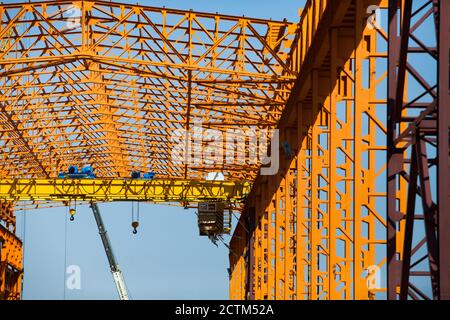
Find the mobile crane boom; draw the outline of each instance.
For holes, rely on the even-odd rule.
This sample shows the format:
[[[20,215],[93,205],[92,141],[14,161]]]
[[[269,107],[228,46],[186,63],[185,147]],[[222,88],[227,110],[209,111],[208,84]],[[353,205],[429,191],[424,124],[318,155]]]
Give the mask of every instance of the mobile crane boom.
[[[129,300],[129,298],[124,279],[121,271],[118,265],[114,255],[112,249],[106,230],[103,223],[99,208],[96,202],[92,201],[90,204],[96,221],[99,232],[104,248],[109,264],[110,268],[116,287],[118,293],[121,300]]]

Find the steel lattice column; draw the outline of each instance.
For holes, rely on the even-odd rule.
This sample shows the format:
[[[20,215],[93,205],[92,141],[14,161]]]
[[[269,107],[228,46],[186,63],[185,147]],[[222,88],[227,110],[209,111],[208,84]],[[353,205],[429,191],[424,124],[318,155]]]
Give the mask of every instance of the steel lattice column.
[[[450,300],[450,211],[450,152],[449,148],[450,140],[450,85],[449,81],[450,67],[450,2],[441,0],[439,4],[439,47],[438,72],[439,76],[438,93],[438,198],[438,216],[439,225],[438,229],[439,241],[439,260],[440,299]]]
[[[450,254],[448,249],[450,222],[448,211],[449,205],[449,101],[449,25],[450,11],[449,2],[435,0],[424,3],[412,0],[394,0],[389,3],[389,68],[388,163],[388,213],[389,219],[388,234],[388,299],[450,299]],[[400,195],[407,194],[407,198]]]
[[[15,235],[16,227],[15,229],[16,220],[13,211],[13,204],[10,202],[0,201],[0,282],[0,300],[20,300],[23,271],[22,263],[22,243]]]
[[[246,203],[247,208],[256,208],[256,230],[246,230],[248,235],[254,237],[255,265],[245,268],[246,272],[254,272],[254,276],[242,277],[240,263],[230,258],[233,274],[233,287],[236,288],[238,279],[253,279],[254,285],[245,285],[252,290],[239,298],[276,299],[371,299],[383,288],[369,285],[373,275],[386,264],[383,256],[375,254],[385,245],[385,240],[378,231],[387,226],[382,211],[386,195],[383,187],[385,167],[379,161],[386,149],[383,137],[386,133],[385,121],[386,101],[376,95],[385,82],[387,73],[379,71],[387,57],[376,45],[388,39],[382,28],[369,28],[367,22],[367,8],[373,5],[384,5],[383,1],[310,1],[304,10],[293,62],[301,72],[295,89],[279,123],[280,135],[280,169],[275,176],[260,176],[256,181]],[[249,210],[244,211],[231,242],[233,250],[244,256],[249,251],[248,242],[241,241]],[[286,143],[293,150],[291,155],[285,148]],[[237,298],[233,290],[232,297]]]

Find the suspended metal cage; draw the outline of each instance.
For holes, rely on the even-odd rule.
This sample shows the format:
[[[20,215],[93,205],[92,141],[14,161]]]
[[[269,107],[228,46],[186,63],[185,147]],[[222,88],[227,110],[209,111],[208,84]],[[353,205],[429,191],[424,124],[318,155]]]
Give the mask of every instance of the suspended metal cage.
[[[203,202],[198,204],[198,224],[200,236],[212,236],[219,235],[224,233],[224,203],[220,202]]]

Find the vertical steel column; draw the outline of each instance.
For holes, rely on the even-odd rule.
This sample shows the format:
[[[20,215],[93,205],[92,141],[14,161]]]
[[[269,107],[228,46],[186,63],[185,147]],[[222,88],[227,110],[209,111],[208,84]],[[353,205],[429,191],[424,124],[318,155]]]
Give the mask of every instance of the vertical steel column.
[[[308,123],[310,118],[311,110],[303,107],[303,104],[297,104],[297,138],[300,143],[297,160],[297,205],[296,252],[297,270],[296,268],[297,291],[296,295],[298,300],[305,300],[310,299],[311,290],[310,281],[311,259],[310,233],[311,225],[311,184],[310,165],[311,159],[309,155],[309,149],[310,141],[308,133]]]
[[[376,299],[376,293],[382,290],[381,282],[377,281],[385,261],[383,257],[377,256],[377,248],[382,248],[386,243],[384,237],[380,238],[376,231],[384,229],[386,224],[380,206],[384,201],[386,194],[383,187],[385,168],[377,161],[385,151],[385,122],[383,118],[386,108],[386,104],[379,91],[379,100],[376,92],[383,88],[380,84],[386,77],[381,71],[379,59],[386,60],[386,53],[379,52],[378,45],[382,41],[384,32],[381,28],[381,21],[376,21],[376,25],[371,25],[367,20],[367,9],[373,2],[356,2],[356,14],[354,30],[355,48],[353,55],[353,65],[349,67],[353,80],[353,103],[352,107],[354,155],[353,160],[353,221],[354,225],[353,230],[354,239],[353,244],[354,259],[353,270],[353,299]]]
[[[285,256],[285,246],[284,242],[285,236],[285,213],[286,198],[285,194],[284,183],[285,179],[283,178],[278,189],[274,198],[275,226],[275,251],[274,255],[275,261],[275,300],[283,300],[285,296],[285,276],[284,272]]]
[[[324,299],[328,294],[328,276],[327,272],[328,256],[328,252],[327,248],[328,244],[328,195],[326,190],[328,182],[323,175],[328,169],[328,163],[329,159],[326,145],[329,140],[323,141],[326,139],[324,129],[321,125],[321,117],[316,115],[322,110],[322,101],[319,96],[319,70],[314,69],[312,73],[312,111],[313,117],[311,127],[311,180],[312,184],[311,205],[311,234],[310,238],[311,252],[311,300]],[[325,143],[325,146],[320,145]]]
[[[276,257],[276,204],[276,195],[270,200],[270,204],[267,209],[268,218],[267,222],[268,226],[268,235],[267,239],[268,253],[268,266],[267,279],[268,277],[267,286],[267,294],[269,300],[276,300],[276,277],[275,273]]]
[[[285,229],[285,297],[286,301],[296,299],[296,284],[297,262],[295,259],[295,253],[297,246],[295,232],[296,234],[297,212],[297,181],[296,183],[297,175],[297,159],[294,158],[288,171],[285,180],[285,189],[286,199],[285,208],[286,212]]]
[[[263,266],[263,257],[264,259],[263,250],[263,242],[262,221],[261,208],[260,201],[256,200],[255,207],[255,215],[256,219],[255,223],[256,225],[255,232],[254,251],[255,256],[254,279],[254,297],[257,301],[263,299],[262,293],[263,279],[264,275]],[[260,199],[260,196],[256,198]]]
[[[389,28],[388,55],[388,120],[387,143],[387,165],[388,169],[387,178],[387,210],[388,214],[387,233],[387,261],[388,265],[387,276],[387,281],[388,299],[396,299],[397,293],[397,288],[400,283],[400,279],[401,267],[399,259],[400,252],[397,246],[397,231],[399,227],[399,223],[402,217],[398,207],[397,188],[397,176],[403,168],[401,161],[403,156],[403,152],[395,147],[394,139],[397,135],[397,118],[396,103],[397,65],[399,52],[398,25],[399,21],[398,0],[389,0],[388,17]]]
[[[262,237],[261,241],[262,259],[261,263],[262,275],[261,291],[260,295],[263,299],[267,300],[269,295],[269,283],[268,285],[269,279],[269,252],[270,248],[269,237],[269,230],[268,209],[262,205],[260,205],[260,213],[261,217],[260,224]],[[265,193],[260,198],[261,202],[265,203],[266,197]]]
[[[256,212],[254,207],[249,207],[247,214],[246,237],[246,248],[247,246],[246,255],[246,299],[255,300],[255,273],[256,269],[255,258],[255,241],[256,233],[255,235],[256,225]]]
[[[230,245],[229,259],[231,268],[230,267],[229,274],[230,278],[229,282],[229,286],[230,298],[236,300],[242,300],[246,298],[246,288],[245,286],[246,282],[245,257],[245,229],[240,229],[241,231],[234,235],[236,236],[234,240]]]
[[[363,77],[370,77],[367,73],[371,70],[365,70],[363,64],[364,60],[367,56],[368,50],[367,35],[364,31],[364,25],[365,7],[363,3],[356,1],[355,33],[354,35],[356,42],[360,36],[359,42],[357,42],[353,54],[353,65],[349,67],[353,80],[349,86],[348,90],[352,91],[353,98],[348,108],[352,108],[353,130],[353,188],[352,192],[353,198],[353,252],[354,256],[353,271],[353,278],[354,298],[358,300],[364,299],[368,299],[368,289],[367,285],[363,279],[363,274],[365,266],[365,256],[373,254],[373,252],[364,252],[364,247],[368,245],[366,235],[363,229],[363,207],[368,203],[368,190],[372,184],[364,174],[363,169],[363,154],[364,150],[367,146],[364,137],[363,119],[370,97],[369,91],[365,87]]]
[[[338,299],[342,299],[341,292],[349,290],[349,286],[346,285],[345,272],[345,265],[350,262],[342,259],[342,254],[337,253],[340,243],[341,245],[339,228],[342,217],[338,208],[341,207],[341,198],[338,190],[338,186],[340,182],[340,177],[338,173],[339,167],[339,163],[337,159],[338,151],[338,146],[342,141],[336,137],[340,136],[340,130],[337,119],[338,113],[336,109],[336,105],[338,98],[338,86],[332,84],[336,84],[339,71],[338,46],[339,28],[334,28],[330,30],[330,47],[331,51],[330,56],[330,68],[329,81],[331,92],[327,100],[324,105],[329,123],[329,161],[329,204],[330,208],[329,221],[329,249],[330,255],[328,264],[330,288],[329,298],[334,300]]]
[[[388,245],[387,250],[388,266],[388,299],[450,299],[450,253],[448,249],[450,221],[448,213],[449,199],[449,115],[448,109],[449,97],[449,2],[435,0],[424,3],[413,0],[390,0],[389,13],[389,81],[388,146]],[[407,186],[407,193],[401,188]],[[401,28],[399,33],[398,26],[399,20]]]
[[[450,85],[449,81],[450,67],[450,1],[445,1],[441,0],[439,3],[439,42],[438,75],[439,82],[438,87],[438,171],[438,220],[439,224],[438,228],[439,240],[439,270],[440,292],[440,299],[450,300],[450,197],[450,152],[449,148],[450,140]]]
[[[15,235],[16,227],[16,222],[13,205],[11,202],[0,201],[0,221],[2,222],[0,225],[0,300],[19,300],[21,297],[21,293],[23,273],[23,264],[22,241]]]

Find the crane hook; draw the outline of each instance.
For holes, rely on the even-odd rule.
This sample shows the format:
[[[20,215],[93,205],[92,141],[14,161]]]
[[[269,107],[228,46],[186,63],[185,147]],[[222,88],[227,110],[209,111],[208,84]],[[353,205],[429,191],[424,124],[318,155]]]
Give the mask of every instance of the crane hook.
[[[133,229],[132,233],[135,234],[137,234],[137,227],[139,226],[139,222],[137,221],[133,221],[132,224]]]
[[[74,221],[75,220],[74,217],[75,213],[76,215],[76,210],[73,208],[72,207],[69,211],[70,217],[70,221]]]

